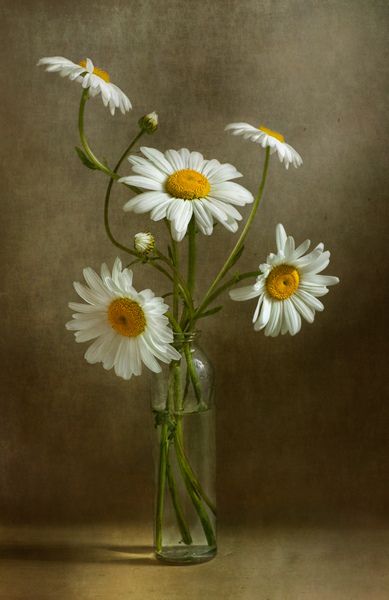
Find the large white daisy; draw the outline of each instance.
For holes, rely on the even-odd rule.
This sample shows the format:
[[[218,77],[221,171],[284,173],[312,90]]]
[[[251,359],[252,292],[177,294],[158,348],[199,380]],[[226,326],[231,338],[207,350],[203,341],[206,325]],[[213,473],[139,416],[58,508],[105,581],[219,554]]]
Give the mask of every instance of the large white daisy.
[[[87,286],[74,281],[74,287],[77,293],[87,304],[69,302],[70,309],[77,311],[73,316],[73,320],[66,324],[67,329],[75,331],[76,342],[85,342],[95,340],[85,353],[85,358],[90,364],[102,362],[105,369],[114,368],[116,375],[128,380],[133,375],[141,375],[143,362],[152,372],[160,372],[161,368],[156,358],[165,363],[180,359],[180,355],[171,344],[173,340],[173,334],[168,319],[164,314],[168,309],[162,298],[156,297],[149,288],[138,293],[132,285],[132,271],[127,269],[122,270],[121,260],[117,257],[111,273],[105,263],[101,267],[101,277],[91,268],[84,269],[83,273]]]
[[[191,152],[185,148],[178,150],[169,150],[164,153],[152,148],[141,147],[142,156],[130,156],[129,160],[135,175],[120,178],[120,182],[147,190],[128,201],[124,206],[124,210],[139,213],[151,212],[151,219],[157,221],[166,218],[170,220],[173,238],[177,241],[182,241],[190,221],[193,215],[202,234],[212,235],[214,221],[218,221],[230,231],[235,232],[242,217],[234,205],[243,206],[254,201],[252,194],[242,186],[230,180],[243,176],[229,163],[223,164],[216,160],[207,160],[198,152]]]
[[[310,241],[306,240],[295,249],[294,237],[287,235],[283,226],[279,223],[276,228],[276,234],[277,254],[271,253],[267,258],[267,262],[259,266],[260,273],[255,284],[230,291],[230,295],[233,300],[241,301],[259,297],[253,318],[255,331],[265,329],[265,335],[274,337],[288,332],[293,336],[301,329],[301,316],[311,324],[314,319],[315,311],[321,311],[325,308],[318,298],[328,293],[327,286],[334,285],[340,281],[337,277],[318,274],[329,265],[330,251],[324,251],[324,244],[319,244],[314,250],[305,255],[310,245]]]
[[[261,145],[263,148],[270,147],[270,154],[277,152],[280,161],[288,169],[290,163],[295,167],[299,167],[303,162],[301,157],[295,149],[285,142],[285,139],[283,135],[262,125],[258,128],[255,127],[247,123],[231,123],[225,127],[225,130],[229,130],[234,135],[242,135],[244,139],[248,139]]]
[[[77,64],[63,57],[46,57],[39,60],[37,64],[46,66],[46,71],[53,72],[58,72],[63,77],[67,77],[80,83],[84,89],[89,89],[89,95],[94,96],[101,95],[104,105],[109,107],[111,114],[114,115],[116,108],[119,108],[123,114],[131,109],[131,102],[121,89],[111,82],[109,73],[97,67],[95,67],[91,59],[82,60]]]

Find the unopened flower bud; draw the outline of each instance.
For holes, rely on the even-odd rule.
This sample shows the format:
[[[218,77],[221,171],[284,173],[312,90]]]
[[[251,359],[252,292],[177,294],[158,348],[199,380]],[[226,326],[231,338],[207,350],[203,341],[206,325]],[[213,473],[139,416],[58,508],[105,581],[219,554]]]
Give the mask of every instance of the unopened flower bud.
[[[140,128],[150,134],[154,133],[157,130],[158,126],[158,114],[154,111],[142,117],[138,122]]]
[[[155,241],[154,237],[151,233],[147,232],[140,232],[134,235],[134,246],[137,252],[143,255],[147,255],[154,249],[155,245]]]

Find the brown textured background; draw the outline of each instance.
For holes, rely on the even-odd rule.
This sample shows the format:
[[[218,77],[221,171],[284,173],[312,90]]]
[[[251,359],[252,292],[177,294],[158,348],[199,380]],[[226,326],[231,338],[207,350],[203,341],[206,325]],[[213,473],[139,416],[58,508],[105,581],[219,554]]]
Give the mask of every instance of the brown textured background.
[[[237,304],[226,299],[224,311],[203,325],[202,343],[217,368],[218,497],[222,522],[369,524],[381,520],[388,512],[389,422],[387,400],[387,232],[387,63],[387,2],[338,1],[202,0],[196,2],[167,0],[95,2],[3,0],[0,5],[2,58],[1,77],[1,222],[1,326],[0,513],[2,522],[73,522],[150,519],[152,492],[148,376],[125,383],[98,365],[89,367],[82,357],[87,346],[76,345],[63,325],[69,318],[68,301],[76,299],[72,286],[86,264],[98,268],[104,259],[111,264],[117,253],[105,237],[102,221],[103,195],[107,181],[103,174],[86,171],[75,155],[80,86],[34,67],[41,56],[62,55],[76,61],[88,55],[130,96],[135,109],[128,115],[111,117],[99,99],[89,102],[86,126],[91,143],[112,165],[132,136],[139,116],[154,109],[160,114],[161,130],[146,142],[161,149],[187,147],[235,165],[246,175],[242,183],[255,192],[263,157],[259,147],[223,133],[224,124],[234,121],[262,122],[283,133],[304,158],[304,167],[287,172],[274,157],[265,198],[240,267],[252,271],[274,247],[274,227],[280,220],[297,240],[323,241],[333,254],[328,274],[340,275],[341,281],[324,300],[325,310],[295,338],[282,337],[272,340],[252,331],[250,322],[255,303]],[[211,238],[202,237],[199,276],[202,291],[220,265],[224,254],[235,240],[219,226]],[[148,217],[133,217],[120,210],[128,194],[117,186],[111,206],[116,235],[128,243],[135,232],[149,227]],[[146,267],[136,269],[136,287],[150,287],[161,293],[167,291],[162,280]]]

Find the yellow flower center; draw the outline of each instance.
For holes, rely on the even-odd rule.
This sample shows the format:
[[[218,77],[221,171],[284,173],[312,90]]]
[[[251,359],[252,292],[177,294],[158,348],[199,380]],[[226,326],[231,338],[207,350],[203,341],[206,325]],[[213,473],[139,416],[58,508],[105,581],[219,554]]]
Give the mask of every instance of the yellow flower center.
[[[192,169],[182,169],[170,175],[166,183],[166,191],[174,197],[189,200],[206,197],[209,193],[211,188],[209,181],[204,175]]]
[[[94,67],[93,72],[94,74],[98,76],[106,82],[109,83],[110,81],[110,77],[108,73],[98,67]],[[86,60],[81,60],[79,64],[83,67],[86,68]]]
[[[137,302],[128,298],[117,298],[111,302],[108,308],[108,319],[113,329],[122,336],[131,337],[136,337],[144,331],[146,326],[146,319],[143,310]]]
[[[269,295],[276,300],[284,300],[288,298],[298,289],[300,278],[298,271],[295,267],[287,265],[278,265],[272,269],[266,280],[266,288]]]
[[[280,142],[285,143],[285,139],[283,135],[262,125],[260,125],[259,130],[267,134],[268,135],[273,137],[280,141]]]

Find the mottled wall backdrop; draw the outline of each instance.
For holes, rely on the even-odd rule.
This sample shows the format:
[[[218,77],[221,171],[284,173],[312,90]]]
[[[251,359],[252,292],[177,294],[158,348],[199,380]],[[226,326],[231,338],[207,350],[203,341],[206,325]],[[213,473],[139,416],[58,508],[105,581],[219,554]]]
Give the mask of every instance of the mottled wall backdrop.
[[[224,125],[235,120],[262,123],[283,133],[304,158],[303,168],[287,171],[273,158],[266,195],[241,264],[243,270],[253,270],[274,247],[274,226],[281,221],[297,240],[323,241],[333,254],[329,272],[342,280],[324,300],[326,308],[313,325],[305,324],[299,336],[268,339],[252,330],[251,319],[254,303],[238,304],[225,299],[225,310],[203,325],[202,342],[217,370],[218,493],[222,518],[227,521],[372,522],[383,516],[389,505],[388,468],[387,347],[386,343],[387,305],[383,302],[389,287],[385,258],[387,247],[387,134],[387,2],[350,0],[198,0],[29,1],[3,0],[0,4],[2,57],[1,77],[1,261],[1,363],[0,512],[2,521],[70,521],[150,518],[152,491],[148,375],[127,383],[82,359],[85,350],[63,326],[71,315],[66,302],[76,299],[71,282],[80,279],[83,266],[112,262],[117,253],[105,237],[102,214],[105,175],[85,170],[75,154],[80,86],[35,67],[41,56],[63,55],[75,61],[90,55],[132,99],[134,110],[128,115],[111,117],[99,99],[89,103],[86,127],[97,153],[114,163],[134,133],[139,116],[154,109],[160,114],[160,131],[148,142],[162,149],[186,147],[235,165],[245,176],[242,183],[255,192],[264,156],[259,147],[224,133]],[[203,238],[199,272],[199,293],[204,290],[235,238],[219,226],[211,238]],[[129,244],[135,232],[150,227],[148,218],[126,214],[120,209],[129,195],[117,186],[113,200],[113,227],[117,236]],[[136,270],[136,285],[166,292],[165,283],[146,267]]]

